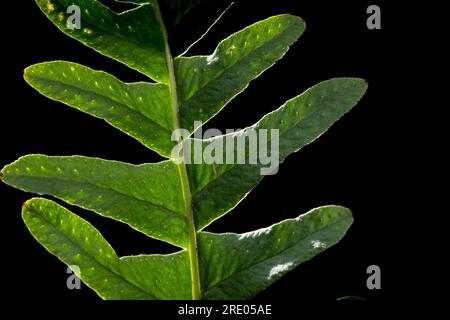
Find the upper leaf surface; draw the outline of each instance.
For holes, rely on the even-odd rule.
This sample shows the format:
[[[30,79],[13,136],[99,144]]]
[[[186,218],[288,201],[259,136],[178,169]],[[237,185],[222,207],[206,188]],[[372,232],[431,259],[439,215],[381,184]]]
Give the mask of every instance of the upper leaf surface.
[[[32,235],[51,253],[56,256],[69,266],[77,266],[80,270],[79,277],[100,296],[105,299],[124,300],[152,300],[156,298],[125,279],[120,268],[120,262],[111,246],[94,227],[84,220],[54,202],[44,199],[33,199],[24,204],[22,215],[25,222]]]
[[[309,212],[294,219],[289,219],[266,228],[242,234],[227,233],[217,234],[206,232],[200,232],[198,247],[203,299],[225,300],[236,299],[250,299],[299,265],[337,243],[345,234],[353,220],[350,211],[346,208],[335,206],[328,206],[314,209]],[[128,280],[153,293],[157,293],[157,298],[168,299],[191,299],[189,269],[187,252],[184,250],[170,255],[146,255],[120,258],[124,263],[121,268]]]
[[[325,81],[309,89],[301,95],[289,101],[285,105],[263,117],[258,123],[239,132],[225,136],[220,136],[203,142],[203,151],[209,145],[215,144],[223,147],[223,152],[225,156],[227,145],[232,141],[234,146],[238,146],[238,138],[258,136],[261,129],[269,130],[274,129],[279,129],[279,157],[280,163],[290,154],[297,151],[314,140],[326,131],[340,118],[357,104],[364,94],[367,88],[367,84],[363,79],[349,78],[339,78]],[[238,149],[234,147],[232,155],[235,163],[210,165],[206,164],[192,164],[188,167],[197,226],[203,228],[216,219],[237,205],[262,178],[261,171],[262,163],[250,164],[249,160],[258,152],[258,147],[253,149],[246,147],[245,152],[246,164],[236,164]],[[193,148],[192,140],[186,140]],[[270,137],[270,132],[266,134]]]
[[[168,83],[168,70],[165,55],[165,43],[162,28],[153,4],[146,4],[120,14],[114,12],[95,0],[36,0],[36,2],[49,19],[64,33],[103,54],[119,61],[159,82]],[[74,29],[68,28],[67,21],[70,15],[65,12],[70,5],[77,5],[81,10],[81,29]]]
[[[204,299],[218,299],[222,300],[235,299],[250,299],[300,264],[306,261],[335,244],[343,237],[353,221],[350,211],[345,208],[334,206],[328,206],[315,209],[295,219],[286,220],[270,227],[243,234],[216,234],[200,232],[199,246],[202,282],[204,287]]]
[[[61,61],[56,61],[37,64],[29,67],[25,70],[24,77],[29,84],[43,95],[57,101],[64,103],[81,111],[105,120],[110,124],[133,137],[149,148],[164,156],[169,157],[174,144],[171,140],[171,136],[173,129],[173,113],[169,101],[169,90],[165,84],[153,84],[144,82],[127,84],[104,72],[96,71],[78,64]]]
[[[289,15],[275,16],[252,25],[222,41],[211,56],[178,57],[175,61],[175,67],[180,104],[181,127],[194,132],[193,124],[195,120],[205,122],[217,113],[234,97],[244,90],[252,80],[256,78],[264,71],[270,67],[286,53],[290,45],[300,37],[305,28],[305,24],[300,18]]]
[[[191,286],[191,282],[188,256],[187,251],[183,250],[173,254],[165,255],[144,255],[124,257],[120,258],[121,262],[121,271],[125,274],[128,281],[137,285],[147,291],[155,295],[158,299],[167,300],[192,300]]]
[[[243,234],[215,234],[204,232],[199,233],[199,250],[204,299],[249,299],[302,263],[335,244],[343,237],[353,220],[348,209],[335,206],[328,206],[315,209],[295,219],[286,220],[270,227]],[[143,255],[118,258],[112,248],[94,227],[68,210],[51,201],[44,199],[32,199],[24,205],[23,218],[34,237],[49,251],[70,266],[76,265],[80,270],[80,276],[83,281],[105,299],[191,299],[188,258],[185,250],[169,255]]]
[[[69,203],[128,224],[137,230],[157,239],[163,240],[180,247],[186,247],[187,243],[186,224],[181,188],[176,167],[171,161],[167,161],[155,164],[134,165],[113,161],[76,156],[72,157],[52,157],[40,155],[30,155],[21,158],[2,170],[2,180],[7,184],[25,191],[53,196]]]

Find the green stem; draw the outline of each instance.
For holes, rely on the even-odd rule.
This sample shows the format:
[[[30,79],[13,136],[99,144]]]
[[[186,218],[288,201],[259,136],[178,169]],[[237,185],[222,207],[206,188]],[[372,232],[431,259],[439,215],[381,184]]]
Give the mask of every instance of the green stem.
[[[192,296],[192,300],[201,300],[201,288],[198,256],[197,233],[192,206],[192,196],[185,161],[182,161],[177,165],[181,182],[184,201],[188,232],[188,237],[189,241],[188,245],[189,261],[191,274]],[[173,114],[173,126],[175,130],[180,128],[179,111],[179,106],[176,81],[173,59],[170,48],[167,31],[165,26],[159,6],[157,1],[155,1],[155,10],[159,19],[163,33],[165,44],[165,52],[169,76],[169,89],[171,97],[171,103]],[[180,154],[184,155],[183,149],[181,149]],[[180,138],[178,143],[182,143],[182,138]]]

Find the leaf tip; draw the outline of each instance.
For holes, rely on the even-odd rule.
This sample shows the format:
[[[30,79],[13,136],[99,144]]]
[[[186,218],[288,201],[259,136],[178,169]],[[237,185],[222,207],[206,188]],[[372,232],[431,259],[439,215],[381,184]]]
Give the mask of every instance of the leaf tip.
[[[352,210],[348,209],[347,208],[347,212],[351,219],[353,220],[354,219],[354,215]]]
[[[364,88],[366,91],[369,85],[369,83],[367,79],[363,78],[358,78],[358,79],[363,87],[364,87]]]
[[[36,204],[41,202],[41,200],[45,200],[42,198],[32,198],[26,201],[22,204],[22,211],[24,214],[26,210],[28,212],[30,211],[26,209],[31,209],[29,208],[36,205]]]
[[[369,81],[368,80],[364,78],[360,78],[362,82],[362,84],[363,82],[366,87],[366,89],[369,85]]]
[[[25,201],[22,205],[22,210],[24,210],[28,209],[28,208],[30,204],[30,201],[32,200],[29,200]]]
[[[307,25],[306,20],[302,17],[298,16],[299,21],[305,26]]]
[[[362,98],[364,96],[368,89],[369,83],[367,79],[359,77],[355,77],[357,78],[348,78],[351,82],[352,83],[352,87],[358,92],[360,96],[358,100]],[[348,85],[346,89],[348,89],[350,88]]]
[[[23,71],[23,78],[26,80],[28,77],[28,72],[29,74],[28,70],[29,72],[28,68],[25,68]]]
[[[288,15],[293,18],[293,22],[299,29],[300,35],[298,36],[301,36],[305,30],[307,26],[306,20],[302,17],[298,16],[294,16]]]

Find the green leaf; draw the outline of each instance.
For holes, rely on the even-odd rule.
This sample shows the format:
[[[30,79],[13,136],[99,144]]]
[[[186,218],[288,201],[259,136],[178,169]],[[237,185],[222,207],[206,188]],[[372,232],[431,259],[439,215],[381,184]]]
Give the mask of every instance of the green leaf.
[[[78,276],[104,299],[127,300],[154,299],[154,297],[127,281],[121,273],[119,260],[111,246],[92,225],[55,203],[44,199],[35,198],[24,203],[22,214],[24,220],[33,237],[49,251],[69,266],[77,266],[80,270]]]
[[[299,265],[335,244],[343,237],[353,221],[350,211],[346,208],[334,206],[328,206],[315,209],[295,219],[286,220],[270,227],[243,234],[223,234],[201,233],[199,245],[202,281],[205,287],[204,294],[204,299],[224,300],[233,299],[250,299]]]
[[[155,295],[158,299],[165,300],[192,300],[190,272],[188,256],[186,251],[180,251],[176,253],[167,255],[144,255],[124,257],[121,258],[121,269],[123,273],[127,275],[127,280],[137,285],[147,291]]]
[[[194,121],[206,122],[218,112],[231,100],[245,89],[252,80],[256,78],[264,71],[270,67],[286,53],[290,45],[300,37],[305,28],[305,24],[300,18],[289,15],[279,15],[259,22],[231,36],[219,44],[214,53],[208,56],[178,57],[175,61],[176,78],[181,80],[178,84],[178,89],[180,104],[181,127],[194,131]]]
[[[199,261],[201,268],[201,278],[203,285],[203,298],[211,300],[248,299],[252,298],[294,268],[337,243],[345,234],[353,221],[350,211],[346,208],[335,206],[327,206],[315,209],[295,219],[286,220],[270,227],[243,234],[236,234],[232,233],[216,234],[202,231],[199,235]],[[179,291],[170,293],[164,296],[169,299],[186,299],[190,294],[189,289],[190,285],[189,278],[184,276],[188,274],[187,255],[185,250],[171,255],[161,256],[144,256],[125,258],[132,263],[132,267],[125,273],[137,275],[135,281],[151,289],[162,279],[179,279],[178,285],[172,286],[166,286],[166,290],[176,287]],[[173,259],[172,265],[176,265],[171,274],[159,272],[155,274],[154,259]]]
[[[119,15],[96,0],[36,0],[36,2],[49,19],[64,33],[101,53],[118,61],[148,76],[156,81],[164,83],[168,83],[168,72],[165,54],[165,42],[162,28],[157,11],[152,3],[140,6]],[[68,28],[67,21],[70,17],[66,9],[72,5],[77,5],[81,10],[81,29],[75,29]]]
[[[243,130],[228,136],[220,136],[203,142],[203,151],[208,145],[216,144],[224,146],[223,154],[226,154],[227,139],[233,142],[234,147],[238,145],[237,139],[242,136],[249,137],[263,129],[279,129],[279,153],[280,163],[290,154],[297,151],[314,140],[326,131],[340,118],[357,104],[364,94],[367,88],[367,84],[364,80],[355,78],[336,78],[321,83],[309,89],[301,95],[289,101],[277,110],[267,115],[254,125]],[[237,152],[235,147],[233,155],[234,163],[209,165],[204,163],[187,165],[190,179],[197,228],[202,229],[237,205],[259,182],[263,177],[261,173],[262,164],[248,164],[250,157],[259,150],[246,149],[246,164],[236,164]],[[193,140],[187,140],[186,144],[190,144],[194,148]],[[194,156],[194,150],[190,153]],[[194,159],[189,159],[193,163]]]
[[[261,141],[250,149],[237,143],[242,138],[257,137],[266,130],[279,130],[279,145],[270,131],[268,145],[278,147],[270,152],[270,156],[280,155],[265,174],[275,170],[286,157],[314,140],[354,106],[366,92],[367,84],[361,79],[341,78],[322,82],[261,119],[258,123],[239,132],[206,140],[185,139],[179,154],[184,157],[153,164],[136,165],[85,157],[52,157],[40,155],[25,156],[0,171],[0,179],[7,184],[29,192],[53,196],[66,202],[127,224],[150,237],[170,243],[184,249],[169,255],[144,255],[119,258],[99,232],[87,222],[52,201],[41,199],[32,199],[24,205],[23,217],[33,236],[49,251],[70,266],[78,265],[81,279],[105,299],[245,299],[253,297],[287,272],[339,241],[353,221],[348,209],[332,206],[315,209],[295,219],[286,220],[270,227],[243,234],[212,234],[201,230],[234,207],[258,184],[268,164],[261,160],[253,165],[249,161],[261,152]],[[172,154],[171,132],[184,127],[193,132],[196,119],[205,123],[264,71],[280,59],[304,31],[305,25],[300,18],[288,15],[275,16],[250,26],[222,41],[211,56],[175,57],[170,54],[196,40],[192,36],[210,26],[216,17],[215,11],[230,1],[183,0],[175,2],[167,0],[122,0],[137,5],[133,9],[117,14],[96,0],[36,0],[43,12],[65,33],[90,47],[147,75],[159,83],[124,83],[110,75],[72,63],[58,61],[35,65],[26,70],[25,79],[43,95],[104,120],[166,157]],[[229,151],[229,143],[235,144],[231,149],[232,161],[186,165],[195,144],[218,152]],[[66,9],[73,4],[81,8],[81,30],[73,30],[66,25]],[[189,21],[205,15],[199,29],[190,28]],[[246,164],[236,164],[238,155],[243,155]],[[180,45],[171,46],[169,39]]]
[[[229,299],[249,299],[277,280],[287,272],[338,242],[343,236],[353,221],[349,209],[333,206],[329,206],[315,209],[295,219],[290,219],[266,228],[243,234],[216,234],[204,232],[199,234],[199,247],[202,281],[204,285],[204,299],[224,300]],[[143,255],[118,258],[109,244],[94,227],[68,210],[49,200],[35,198],[27,202],[23,208],[23,219],[34,237],[50,252],[69,266],[77,266],[81,272],[77,275],[104,299],[165,299],[180,300],[191,299],[189,269],[187,252],[183,250],[170,255]]]
[[[60,61],[36,64],[27,68],[24,73],[25,80],[34,88],[42,94],[54,100],[64,103],[81,111],[105,120],[110,124],[133,137],[149,148],[156,151],[164,156],[169,157],[174,144],[171,140],[171,136],[173,129],[173,112],[169,103],[169,93],[167,85],[141,82],[127,84],[104,72],[93,70],[78,64]]]
[[[181,247],[187,247],[186,222],[184,204],[177,169],[173,162],[167,161],[156,164],[146,164],[137,166],[118,162],[77,156],[71,157],[50,157],[42,155],[30,155],[21,158],[1,171],[4,183],[26,191],[44,195],[51,195],[73,205],[96,212],[101,215],[123,222],[151,237],[163,240]]]

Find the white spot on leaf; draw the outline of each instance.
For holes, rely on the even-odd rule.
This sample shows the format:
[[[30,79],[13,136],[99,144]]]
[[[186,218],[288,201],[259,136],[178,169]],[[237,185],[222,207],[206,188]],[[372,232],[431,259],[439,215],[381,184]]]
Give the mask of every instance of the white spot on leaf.
[[[214,54],[207,57],[207,65],[210,65],[218,61],[220,59]]]
[[[276,265],[270,270],[269,277],[268,279],[272,279],[272,278],[285,272],[289,270],[291,266],[295,265],[291,262],[288,262],[288,263]]]
[[[312,245],[314,249],[323,248],[327,247],[325,243],[318,240],[312,240],[311,242],[311,246]]]

